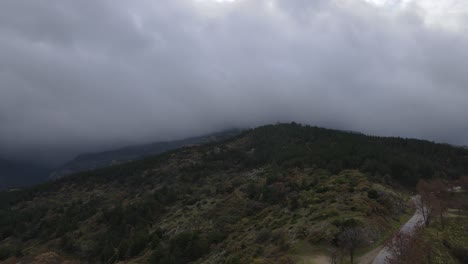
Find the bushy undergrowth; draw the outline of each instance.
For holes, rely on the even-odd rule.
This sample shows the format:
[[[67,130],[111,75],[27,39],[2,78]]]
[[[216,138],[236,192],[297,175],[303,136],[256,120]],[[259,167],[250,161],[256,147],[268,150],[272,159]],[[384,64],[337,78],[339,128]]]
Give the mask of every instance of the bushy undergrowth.
[[[71,176],[27,190],[0,195],[0,226],[0,254],[2,258],[34,254],[49,250],[83,261],[109,263],[132,259],[141,262],[164,263],[209,262],[244,263],[260,259],[273,261],[287,256],[291,242],[299,239],[317,243],[332,243],[348,220],[357,220],[373,228],[370,239],[378,236],[379,223],[389,223],[404,211],[405,204],[387,187],[397,183],[409,185],[424,177],[455,177],[468,171],[467,150],[416,140],[370,137],[359,134],[289,124],[260,127],[223,142],[185,148],[140,161]],[[9,246],[9,241],[18,241],[13,250]]]

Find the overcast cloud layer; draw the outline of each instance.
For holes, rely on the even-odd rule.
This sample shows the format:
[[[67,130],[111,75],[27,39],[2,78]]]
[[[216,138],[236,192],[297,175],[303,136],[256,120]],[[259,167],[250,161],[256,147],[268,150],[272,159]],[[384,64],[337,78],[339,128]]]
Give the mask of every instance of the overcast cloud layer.
[[[294,121],[334,128],[354,130],[372,134],[414,137],[457,144],[468,144],[468,6],[465,0],[314,0],[248,0],[226,1],[204,0],[1,0],[0,5],[0,156],[31,158],[59,162],[83,151],[95,151],[121,145],[184,137],[232,127],[254,126],[279,121]]]

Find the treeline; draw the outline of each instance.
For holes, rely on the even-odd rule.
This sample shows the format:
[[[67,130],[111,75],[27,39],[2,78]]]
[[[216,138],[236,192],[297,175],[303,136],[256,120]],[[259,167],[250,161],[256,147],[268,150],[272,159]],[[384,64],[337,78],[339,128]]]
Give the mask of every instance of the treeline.
[[[293,124],[272,125],[261,127],[250,132],[252,137],[250,148],[255,149],[253,158],[256,163],[274,163],[284,167],[296,166],[301,167],[313,166],[326,169],[333,173],[346,169],[358,169],[370,175],[376,179],[393,179],[407,186],[415,186],[419,179],[440,178],[453,179],[468,174],[468,150],[463,148],[421,140],[411,139],[368,136],[361,134]]]

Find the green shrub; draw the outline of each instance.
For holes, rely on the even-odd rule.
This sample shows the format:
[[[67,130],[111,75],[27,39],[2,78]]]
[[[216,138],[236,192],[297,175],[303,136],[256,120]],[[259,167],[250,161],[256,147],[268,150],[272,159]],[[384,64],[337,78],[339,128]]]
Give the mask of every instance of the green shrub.
[[[459,247],[455,247],[451,250],[452,252],[452,253],[460,262],[461,263],[468,263],[468,248]]]
[[[379,198],[379,194],[377,190],[373,189],[370,189],[367,193],[368,198],[373,199],[374,199],[374,200]]]
[[[260,231],[257,234],[255,241],[257,243],[264,243],[270,240],[271,238],[272,232],[270,230],[264,229]]]
[[[241,261],[241,257],[240,259],[239,255],[234,255],[230,256],[226,259],[225,264],[240,264],[242,263]]]
[[[221,242],[226,239],[227,235],[228,237],[227,233],[223,232],[222,232],[219,230],[215,230],[208,233],[207,238],[209,244],[217,244]]]
[[[11,248],[7,246],[3,246],[1,247],[0,248],[0,260],[4,260],[8,258],[13,255],[13,252]]]
[[[8,246],[1,246],[0,249],[0,261],[6,260],[7,259],[11,257],[20,257],[23,255],[19,247],[11,245],[6,245]]]

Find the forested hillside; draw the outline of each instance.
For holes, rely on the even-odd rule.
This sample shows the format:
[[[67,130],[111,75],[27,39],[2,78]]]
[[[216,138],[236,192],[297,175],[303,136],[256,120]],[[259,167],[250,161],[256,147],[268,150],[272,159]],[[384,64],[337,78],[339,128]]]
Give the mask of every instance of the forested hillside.
[[[352,255],[356,249],[372,245],[408,211],[404,195],[397,192],[400,185],[411,189],[420,178],[455,178],[468,173],[468,150],[421,140],[372,137],[360,134],[292,124],[281,124],[261,127],[243,133],[225,141],[180,149],[139,161],[74,175],[28,190],[0,194],[0,260],[14,261],[18,259],[25,262],[47,258],[59,261],[71,261],[112,263],[122,260],[137,263],[295,263],[304,244],[329,249],[337,248]],[[363,234],[350,240],[350,234]]]
[[[211,134],[179,140],[158,142],[146,144],[129,146],[113,150],[95,153],[82,154],[73,159],[51,173],[50,178],[55,179],[75,173],[92,170],[142,159],[146,157],[159,154],[171,150],[186,146],[198,144],[202,144],[216,141],[220,141],[236,135],[240,133],[240,130],[234,129],[233,129]]]

